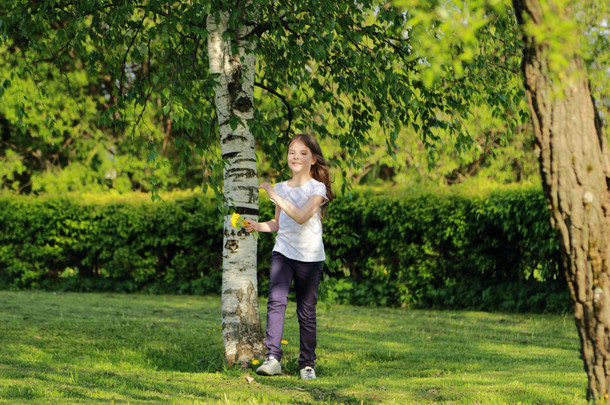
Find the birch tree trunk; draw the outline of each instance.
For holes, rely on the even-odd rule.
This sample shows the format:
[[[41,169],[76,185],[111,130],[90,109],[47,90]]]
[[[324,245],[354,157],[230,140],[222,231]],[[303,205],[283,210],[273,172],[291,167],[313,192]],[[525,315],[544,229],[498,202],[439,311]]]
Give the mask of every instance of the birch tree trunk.
[[[558,72],[551,64],[549,44],[537,39],[534,33],[550,33],[548,14],[553,12],[554,24],[571,19],[569,7],[538,0],[513,0],[524,42],[523,68],[526,92],[537,145],[540,149],[539,159],[545,194],[550,206],[552,223],[559,232],[567,277],[575,309],[575,320],[581,344],[581,352],[588,378],[587,396],[589,400],[609,402],[610,378],[610,296],[609,245],[610,239],[610,194],[608,189],[610,170],[607,142],[592,99],[582,60],[575,45],[561,43],[566,66]]]
[[[228,13],[219,13],[218,21],[211,13],[207,21],[210,73],[220,74],[215,89],[215,100],[220,136],[222,156],[226,163],[224,170],[224,196],[230,207],[246,219],[258,220],[258,184],[254,143],[254,138],[247,124],[253,119],[253,95],[255,64],[254,43],[250,40],[232,40],[238,42],[232,47],[230,38],[246,38],[246,27],[241,27],[226,36]],[[222,298],[222,327],[226,361],[230,367],[237,361],[244,365],[254,358],[262,356],[264,351],[263,336],[258,308],[256,239],[242,229],[233,228],[227,215],[224,222]],[[242,122],[237,124],[236,118]]]

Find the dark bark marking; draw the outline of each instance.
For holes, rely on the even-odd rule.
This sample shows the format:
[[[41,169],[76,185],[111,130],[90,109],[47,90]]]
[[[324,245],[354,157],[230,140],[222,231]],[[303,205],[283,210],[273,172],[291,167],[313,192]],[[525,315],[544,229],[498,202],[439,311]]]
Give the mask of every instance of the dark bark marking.
[[[236,168],[234,169],[227,169],[226,172],[225,178],[230,177],[236,177],[251,178],[256,177],[256,170],[252,169],[242,168]]]
[[[224,144],[234,141],[239,139],[243,141],[249,141],[249,139],[247,137],[239,135],[231,134],[226,135],[228,136],[222,137],[224,138],[220,141]]]
[[[246,97],[244,96],[240,96],[242,97],[237,98],[233,104],[233,109],[238,111],[242,113],[246,113],[252,110],[253,106],[252,102]]]
[[[243,215],[250,215],[257,216],[259,215],[259,211],[258,208],[238,207],[240,206],[236,207],[235,206],[235,210],[238,214]]]

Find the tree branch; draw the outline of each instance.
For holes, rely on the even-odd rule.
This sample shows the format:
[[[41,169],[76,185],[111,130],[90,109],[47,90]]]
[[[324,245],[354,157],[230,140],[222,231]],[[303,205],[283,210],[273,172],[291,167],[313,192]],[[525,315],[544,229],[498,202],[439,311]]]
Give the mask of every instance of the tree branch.
[[[258,82],[254,82],[254,85],[258,87],[263,89],[279,98],[288,110],[288,127],[283,131],[288,137],[291,127],[291,125],[294,115],[293,109],[286,97],[277,92],[276,90]]]

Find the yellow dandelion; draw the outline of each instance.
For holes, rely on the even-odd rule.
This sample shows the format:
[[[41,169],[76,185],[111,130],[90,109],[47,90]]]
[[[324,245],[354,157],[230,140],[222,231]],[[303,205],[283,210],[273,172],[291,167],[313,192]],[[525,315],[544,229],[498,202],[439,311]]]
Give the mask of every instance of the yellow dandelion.
[[[255,365],[259,364],[259,361],[257,359],[253,359],[252,362],[253,365]]]
[[[384,269],[384,274],[388,274],[388,273],[387,269]]]
[[[238,222],[240,219],[240,215],[237,213],[233,213],[231,219],[231,223],[234,228],[237,228]]]
[[[281,344],[287,345],[288,343],[288,341],[286,340],[281,340]]]
[[[230,220],[232,226],[235,228],[239,229],[248,225],[248,221],[244,219],[237,213],[233,213]],[[257,231],[251,231],[252,236],[257,240],[258,239],[258,235]]]

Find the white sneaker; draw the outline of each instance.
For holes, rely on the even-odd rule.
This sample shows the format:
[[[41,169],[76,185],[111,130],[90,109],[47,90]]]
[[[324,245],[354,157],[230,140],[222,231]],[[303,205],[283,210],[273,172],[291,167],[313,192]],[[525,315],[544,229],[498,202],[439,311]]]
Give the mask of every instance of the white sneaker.
[[[307,366],[300,370],[300,374],[302,379],[307,381],[310,380],[314,380],[316,379],[316,375],[314,370],[311,366]]]
[[[256,370],[256,373],[260,375],[272,376],[281,374],[281,367],[280,362],[273,357],[274,356],[269,356],[265,362]]]

